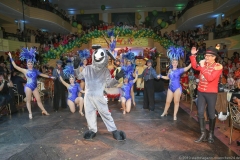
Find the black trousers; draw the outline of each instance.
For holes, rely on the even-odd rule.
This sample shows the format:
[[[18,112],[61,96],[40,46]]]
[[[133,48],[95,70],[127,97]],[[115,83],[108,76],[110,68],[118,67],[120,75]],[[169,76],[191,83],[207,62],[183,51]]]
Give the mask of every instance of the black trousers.
[[[144,109],[148,109],[153,111],[155,108],[154,99],[155,101],[154,92],[154,79],[150,79],[152,80],[144,81],[144,98],[143,107]]]
[[[215,117],[215,107],[217,99],[217,93],[210,93],[202,92],[198,91],[198,99],[197,103],[198,113],[198,117],[200,118],[204,118],[204,111],[207,103],[207,108],[209,119],[214,119]]]
[[[65,87],[57,78],[54,82],[54,95],[53,104],[53,108],[56,110],[58,110],[59,106],[60,101],[61,102],[61,106],[62,108],[66,108],[66,104],[67,106],[66,101],[65,91]]]

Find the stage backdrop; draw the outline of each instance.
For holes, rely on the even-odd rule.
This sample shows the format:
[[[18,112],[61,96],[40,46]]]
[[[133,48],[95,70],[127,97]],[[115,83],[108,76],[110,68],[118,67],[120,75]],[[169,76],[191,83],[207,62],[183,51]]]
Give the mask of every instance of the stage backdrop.
[[[149,43],[148,38],[139,38],[135,39],[131,37],[118,37],[116,46],[117,48],[126,47],[148,47],[149,45]],[[92,39],[92,44],[98,44],[102,46],[103,47],[107,47],[107,45],[106,41],[102,38],[94,38],[96,39]],[[108,41],[110,40],[109,38]]]

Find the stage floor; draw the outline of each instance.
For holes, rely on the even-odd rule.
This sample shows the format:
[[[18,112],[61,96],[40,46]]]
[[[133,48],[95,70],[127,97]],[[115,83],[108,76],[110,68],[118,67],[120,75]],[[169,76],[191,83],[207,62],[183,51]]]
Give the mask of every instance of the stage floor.
[[[51,99],[44,102],[45,106],[51,116],[42,116],[40,110],[34,102],[33,107],[33,119],[29,121],[27,110],[8,116],[1,117],[0,124],[0,159],[37,160],[45,160],[49,159],[56,160],[74,159],[79,160],[85,160],[89,159],[100,160],[108,160],[106,159],[119,160],[126,159],[135,160],[139,159],[150,160],[205,159],[214,159],[214,157],[220,157],[234,159],[230,157],[237,157],[237,154],[216,138],[214,144],[203,143],[197,144],[193,141],[200,136],[198,122],[187,113],[183,109],[179,108],[178,117],[178,121],[173,121],[173,106],[171,106],[167,117],[161,117],[163,110],[166,96],[164,92],[155,93],[156,104],[156,108],[154,112],[142,109],[143,100],[143,96],[136,96],[136,102],[137,106],[132,109],[131,113],[123,115],[121,109],[121,104],[117,101],[109,101],[109,108],[111,109],[112,115],[119,130],[124,130],[127,136],[127,140],[123,142],[118,142],[112,138],[112,134],[108,132],[100,117],[98,117],[98,131],[97,135],[93,141],[84,141],[83,134],[87,129],[87,125],[85,117],[81,117],[78,112],[72,114],[68,109],[63,109],[57,112],[53,112]]]

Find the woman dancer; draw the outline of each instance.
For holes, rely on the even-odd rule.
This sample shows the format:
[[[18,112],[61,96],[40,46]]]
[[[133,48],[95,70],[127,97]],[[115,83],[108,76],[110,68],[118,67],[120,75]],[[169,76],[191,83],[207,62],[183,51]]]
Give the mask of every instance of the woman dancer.
[[[183,73],[187,71],[191,68],[191,64],[184,68],[177,68],[179,59],[184,56],[184,52],[183,48],[179,48],[171,47],[170,48],[168,52],[168,57],[170,58],[172,66],[169,68],[171,68],[166,76],[159,75],[161,76],[159,77],[168,80],[168,79],[170,80],[169,85],[169,89],[168,87],[166,102],[163,114],[161,115],[162,117],[167,115],[167,112],[170,106],[170,104],[173,98],[174,98],[174,113],[173,120],[177,120],[177,114],[179,106],[180,96],[181,98],[182,88],[180,82],[180,78]]]
[[[37,103],[39,107],[42,111],[42,115],[49,115],[49,114],[45,109],[42,104],[37,86],[37,76],[41,76],[46,78],[50,78],[54,79],[55,78],[41,73],[37,70],[33,68],[34,62],[36,62],[35,55],[36,49],[32,48],[29,51],[27,48],[23,48],[22,51],[22,53],[20,55],[20,60],[27,60],[27,68],[29,69],[25,69],[17,66],[13,60],[10,51],[8,54],[12,63],[13,67],[24,74],[26,76],[27,80],[27,82],[24,88],[24,89],[26,96],[26,103],[29,114],[29,119],[32,119],[31,103],[32,95],[33,94],[36,99]]]
[[[63,71],[67,78],[68,76],[70,84],[66,83],[62,78],[60,74],[60,70],[57,70],[60,81],[64,84],[63,85],[67,87],[68,91],[68,98],[67,103],[69,107],[71,112],[74,113],[75,113],[75,104],[76,104],[80,107],[79,110],[79,114],[80,112],[81,116],[84,116],[83,111],[82,113],[83,105],[83,98],[78,96],[79,92],[84,93],[84,91],[80,88],[79,84],[75,82],[74,71],[73,66],[68,66],[70,65],[66,66],[64,70]]]
[[[78,51],[80,59],[81,59],[79,71],[82,72],[83,70],[87,65],[88,61],[87,60],[90,56],[90,51],[86,49],[84,50],[82,50]],[[80,83],[80,86],[83,91],[85,88],[85,81],[83,78]]]
[[[108,37],[110,37],[110,41],[107,40],[104,34],[103,35],[104,38],[109,47],[109,48],[111,52],[113,56],[114,55],[115,58],[116,56],[114,50],[115,50],[118,36],[118,33],[115,39],[114,35],[114,31],[112,30],[108,32]]]
[[[133,73],[129,75],[129,79],[130,81],[134,79],[135,78],[131,75],[134,73],[135,64],[134,66],[135,58],[134,53],[130,52],[128,52],[124,57],[126,63],[126,67],[130,68],[129,69],[129,72]],[[132,85],[131,90],[131,98],[133,102],[134,107],[136,105],[135,101],[135,97],[133,87]]]
[[[138,76],[138,71],[135,72],[135,78],[134,80],[130,80],[132,76],[133,73],[132,70],[131,66],[126,66],[124,67],[123,65],[122,70],[124,71],[125,77],[123,81],[123,83],[121,87],[122,91],[121,99],[123,111],[123,114],[129,113],[131,109],[131,89],[133,85],[137,80]]]

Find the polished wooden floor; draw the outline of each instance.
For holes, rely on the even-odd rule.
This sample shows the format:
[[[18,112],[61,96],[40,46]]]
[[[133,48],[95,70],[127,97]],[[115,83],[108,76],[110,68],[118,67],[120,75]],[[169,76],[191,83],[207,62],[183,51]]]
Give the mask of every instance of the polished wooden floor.
[[[123,142],[118,142],[112,138],[112,134],[108,132],[100,117],[98,117],[98,131],[97,135],[93,141],[85,141],[82,136],[84,131],[87,130],[87,124],[84,116],[82,118],[78,112],[73,114],[67,109],[63,109],[57,112],[53,112],[51,99],[44,102],[46,108],[51,115],[49,116],[42,116],[38,107],[33,102],[33,119],[29,121],[27,111],[17,113],[11,116],[3,116],[0,120],[0,159],[37,160],[63,160],[67,159],[86,160],[90,159],[93,160],[123,160],[127,159],[132,160],[142,159],[147,160],[163,160],[192,159],[190,158],[200,159],[205,157],[211,159],[215,157],[237,157],[237,154],[216,138],[214,144],[203,143],[199,144],[194,143],[194,140],[200,136],[198,124],[195,119],[190,116],[184,110],[180,108],[178,114],[178,120],[174,122],[172,117],[173,109],[172,105],[169,111],[169,115],[165,117],[160,116],[163,111],[166,96],[165,92],[155,93],[156,104],[156,108],[154,112],[142,109],[143,96],[136,96],[136,100],[137,106],[133,108],[130,114],[122,115],[120,103],[116,101],[110,101],[109,106],[118,129],[126,132],[127,140]]]

